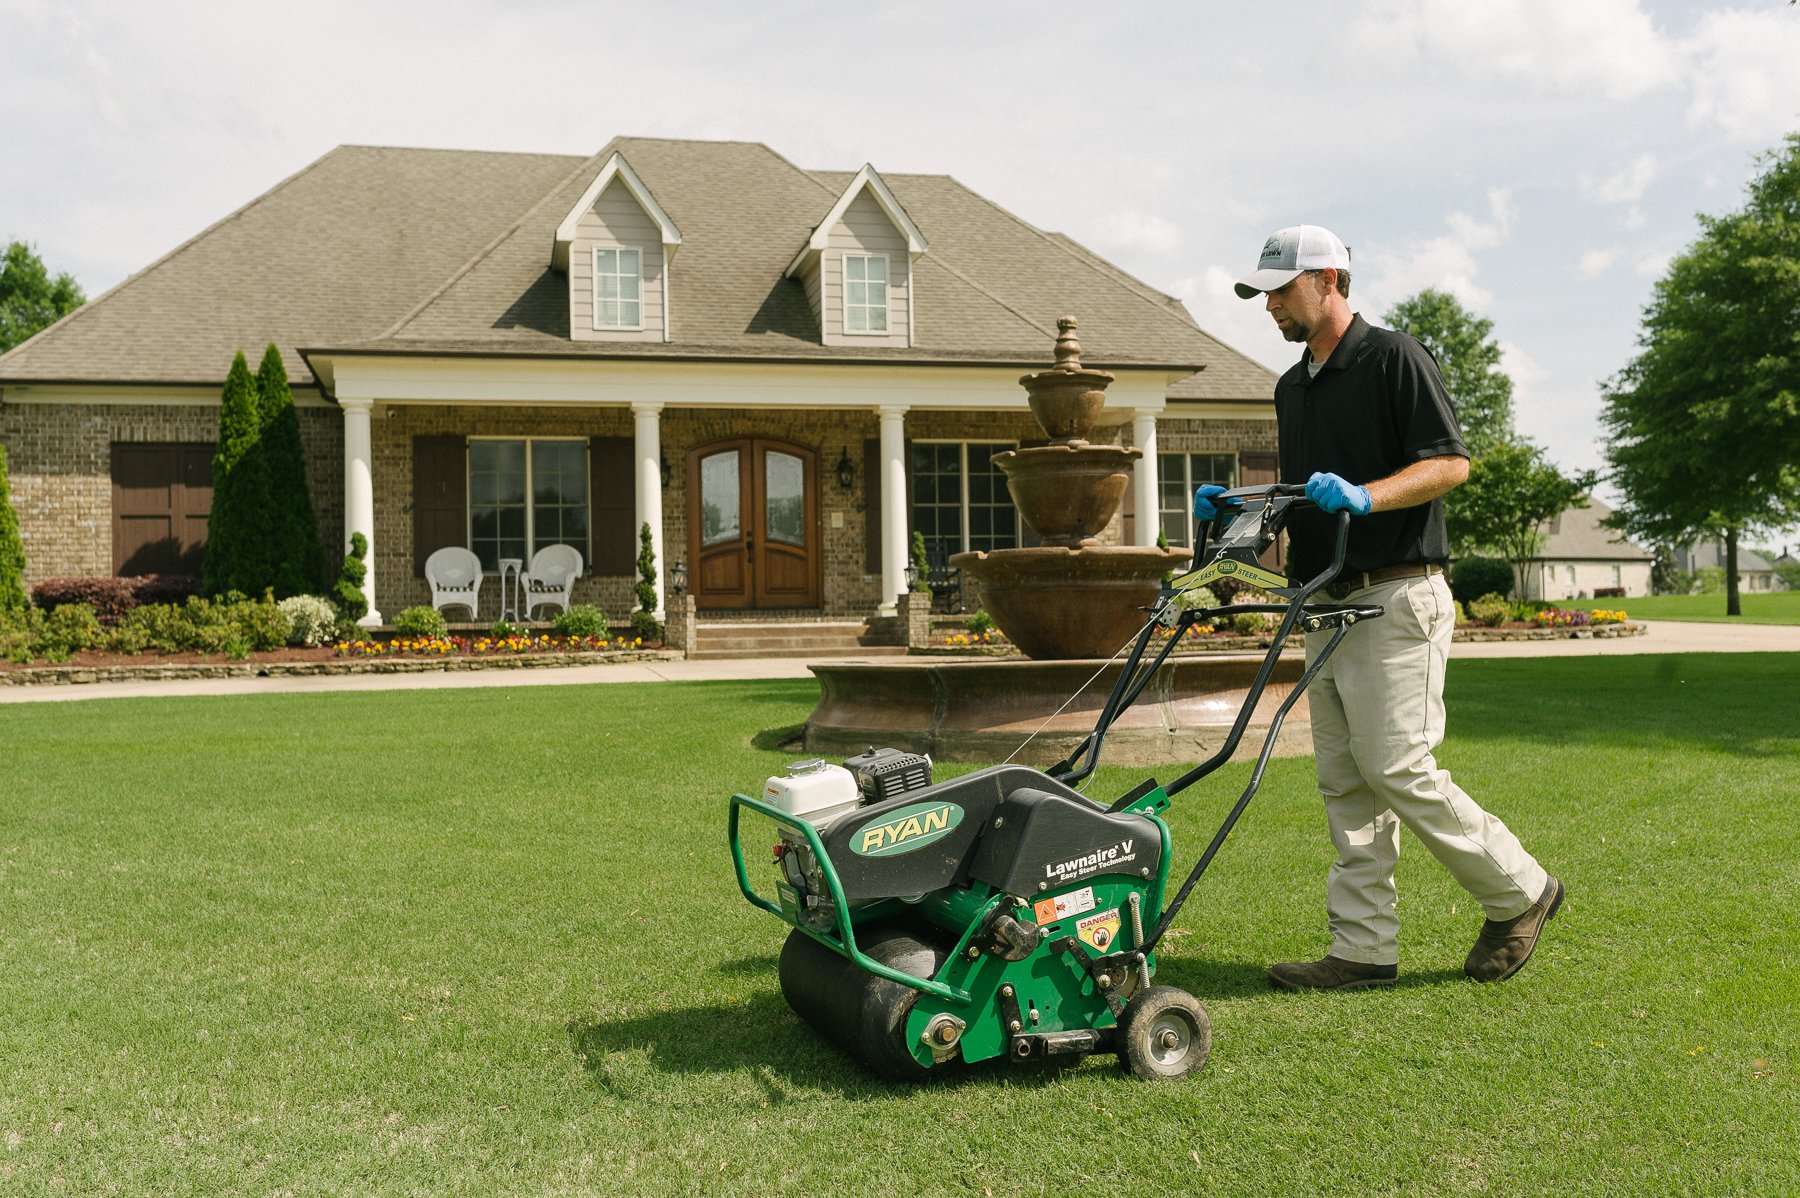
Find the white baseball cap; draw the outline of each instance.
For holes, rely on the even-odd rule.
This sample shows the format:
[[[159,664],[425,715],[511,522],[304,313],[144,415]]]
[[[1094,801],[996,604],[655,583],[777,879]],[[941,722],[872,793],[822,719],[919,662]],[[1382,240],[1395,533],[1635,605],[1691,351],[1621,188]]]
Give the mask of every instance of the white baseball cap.
[[[1297,225],[1278,230],[1264,243],[1256,271],[1234,284],[1235,293],[1242,299],[1249,299],[1285,286],[1305,271],[1329,268],[1348,270],[1350,265],[1350,255],[1343,242],[1327,229],[1313,225]]]

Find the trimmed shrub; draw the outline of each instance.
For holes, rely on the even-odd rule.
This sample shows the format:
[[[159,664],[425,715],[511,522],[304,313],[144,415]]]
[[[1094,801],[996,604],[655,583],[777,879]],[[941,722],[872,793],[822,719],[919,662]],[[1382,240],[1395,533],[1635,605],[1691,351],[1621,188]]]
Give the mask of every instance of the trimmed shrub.
[[[1220,600],[1208,586],[1199,586],[1188,589],[1176,597],[1175,606],[1182,610],[1200,610],[1214,608],[1220,606]]]
[[[350,539],[350,551],[343,559],[340,576],[334,588],[332,598],[340,613],[352,621],[360,620],[368,613],[369,605],[362,588],[367,572],[365,561],[368,550],[367,538],[360,532],[353,532]]]
[[[1605,587],[1595,588],[1593,595],[1594,599],[1607,598],[1625,598],[1626,588],[1621,587]]]
[[[984,609],[979,609],[963,623],[965,630],[971,634],[978,636],[993,631],[997,625],[989,613]]]
[[[915,578],[910,588],[914,592],[929,590],[929,580],[930,568],[925,539],[921,530],[913,530],[910,551],[911,563],[914,568]]]
[[[502,618],[497,620],[490,626],[489,633],[490,638],[497,641],[517,637],[523,637],[527,635],[527,631],[519,625],[510,622]]]
[[[1450,574],[1450,586],[1454,598],[1467,604],[1491,593],[1504,597],[1513,591],[1515,580],[1511,565],[1502,558],[1474,556],[1460,559],[1453,564]]]
[[[213,596],[232,591],[256,593],[273,583],[272,551],[274,532],[268,466],[262,443],[262,422],[256,386],[241,350],[235,357],[223,389],[219,419],[218,443],[213,462],[213,497],[203,569],[203,590]]]
[[[40,609],[50,611],[66,604],[81,603],[91,606],[103,626],[114,626],[134,607],[153,603],[179,603],[197,592],[198,579],[182,575],[146,575],[126,578],[104,577],[76,577],[47,579],[32,588],[32,602]]]
[[[129,612],[121,626],[133,643],[142,637],[142,648],[169,652],[236,653],[240,656],[251,650],[268,651],[285,646],[294,625],[266,591],[263,599],[251,600],[234,591],[216,600],[193,596],[183,605],[140,605]]]
[[[272,574],[268,581],[276,595],[283,598],[310,593],[324,584],[325,553],[319,539],[317,521],[307,484],[299,423],[280,350],[272,341],[267,347],[256,376],[262,447],[266,464],[271,510],[273,539],[270,548]]]
[[[1473,622],[1489,627],[1497,627],[1507,622],[1512,613],[1512,606],[1501,594],[1491,592],[1476,599],[1468,604],[1468,615]]]
[[[630,622],[633,636],[641,641],[650,642],[660,642],[662,638],[662,627],[656,620],[653,612],[640,610],[632,613]]]
[[[397,632],[413,638],[441,639],[448,635],[447,622],[438,610],[428,605],[417,605],[403,610],[394,618],[394,626]]]
[[[17,515],[11,504],[8,459],[4,445],[0,445],[0,611],[21,611],[27,607],[24,585],[25,559]]]
[[[1231,626],[1238,635],[1249,636],[1262,636],[1273,632],[1276,625],[1276,618],[1272,613],[1246,612],[1231,616]]]
[[[32,648],[38,654],[51,661],[64,661],[75,652],[92,647],[100,642],[102,635],[100,624],[92,608],[85,604],[74,603],[63,605],[43,615],[34,635]]]
[[[606,639],[610,634],[609,620],[605,612],[595,605],[577,604],[558,614],[554,624],[557,635],[568,638],[579,638]]]
[[[652,531],[648,522],[643,522],[640,531],[640,552],[636,560],[639,581],[633,586],[640,610],[653,616],[656,606],[655,584],[657,579],[657,573]],[[633,627],[638,626],[634,615]]]
[[[338,617],[336,610],[328,600],[315,595],[298,595],[281,600],[277,606],[290,622],[289,643],[307,646],[321,645],[332,639]]]

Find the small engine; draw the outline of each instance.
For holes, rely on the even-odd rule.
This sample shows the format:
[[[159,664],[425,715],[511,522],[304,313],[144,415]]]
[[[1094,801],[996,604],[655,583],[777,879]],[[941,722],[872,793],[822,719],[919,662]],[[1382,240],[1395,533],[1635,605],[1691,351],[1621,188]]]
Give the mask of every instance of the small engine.
[[[846,760],[845,767],[855,779],[862,803],[866,804],[884,801],[904,792],[932,786],[932,762],[930,757],[892,748],[875,749],[872,745],[865,753]]]

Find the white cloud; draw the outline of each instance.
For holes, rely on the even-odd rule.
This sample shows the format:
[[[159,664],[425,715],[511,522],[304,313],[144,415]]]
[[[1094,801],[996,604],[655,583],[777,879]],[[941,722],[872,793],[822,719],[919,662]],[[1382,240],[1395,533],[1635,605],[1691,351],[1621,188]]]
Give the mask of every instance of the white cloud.
[[[1651,279],[1657,279],[1666,274],[1674,256],[1671,252],[1649,254],[1642,257],[1634,264],[1634,268],[1640,276]]]
[[[1516,79],[1546,91],[1601,95],[1611,100],[1630,100],[1678,82],[1681,65],[1677,52],[1636,0],[1486,0],[1480,4],[1461,0],[1427,0],[1415,10],[1417,40],[1434,55],[1469,73]]]
[[[1210,334],[1235,349],[1277,371],[1283,371],[1293,364],[1299,348],[1285,341],[1268,315],[1261,300],[1239,300],[1232,288],[1237,279],[1248,273],[1248,269],[1233,272],[1217,265],[1208,265],[1200,275],[1183,278],[1167,286],[1166,290],[1181,300],[1197,323]]]
[[[1579,272],[1583,278],[1592,279],[1606,272],[1620,257],[1621,251],[1617,248],[1591,250],[1580,257],[1578,267]]]
[[[1377,245],[1367,258],[1372,261],[1372,290],[1381,299],[1383,307],[1429,287],[1449,292],[1470,308],[1481,309],[1492,303],[1493,294],[1475,282],[1479,269],[1475,253],[1500,246],[1509,234],[1516,216],[1516,205],[1508,188],[1489,191],[1487,219],[1453,211],[1446,220],[1450,232],[1438,236],[1407,238],[1391,245]]]
[[[1583,194],[1601,203],[1636,203],[1641,200],[1647,187],[1657,177],[1658,167],[1656,156],[1652,153],[1643,153],[1618,171],[1599,181],[1584,173],[1579,180]]]
[[[1096,223],[1094,236],[1100,247],[1110,252],[1168,259],[1178,254],[1182,244],[1182,231],[1175,223],[1156,215],[1128,209],[1107,213]]]
[[[1691,124],[1714,126],[1738,141],[1771,143],[1800,123],[1800,16],[1786,5],[1765,11],[1731,10],[1709,12],[1701,18],[1685,48],[1691,69],[1692,97],[1688,113]]]

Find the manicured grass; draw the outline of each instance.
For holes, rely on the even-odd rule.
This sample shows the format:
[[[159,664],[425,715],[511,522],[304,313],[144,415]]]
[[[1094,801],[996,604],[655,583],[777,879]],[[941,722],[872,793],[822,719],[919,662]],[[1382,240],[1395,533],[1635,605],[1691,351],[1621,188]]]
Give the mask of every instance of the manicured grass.
[[[1214,1058],[1188,1082],[1150,1087],[1098,1057],[1060,1075],[978,1068],[951,1082],[903,1089],[869,1079],[799,1024],[780,998],[773,967],[785,928],[738,897],[723,843],[725,801],[786,761],[774,731],[802,720],[815,692],[809,683],[736,683],[65,703],[0,708],[6,791],[0,834],[0,1194],[941,1195],[1436,1193],[1778,1194],[1799,1192],[1800,830],[1800,697],[1790,656],[1768,655],[1456,661],[1450,687],[1452,737],[1439,757],[1570,885],[1571,901],[1519,978],[1483,988],[1459,976],[1481,914],[1414,842],[1402,858],[1403,984],[1389,991],[1297,996],[1268,988],[1265,963],[1324,949],[1322,899],[1329,850],[1307,760],[1282,761],[1185,912],[1160,976],[1201,996],[1215,1021]],[[1191,862],[1246,774],[1183,794],[1173,814],[1178,860]],[[1144,772],[1107,769],[1091,790],[1112,797]]]
[[[1745,624],[1800,624],[1800,591],[1740,594],[1741,616],[1733,617],[1726,615],[1726,597],[1724,593],[1697,595],[1666,595],[1637,598],[1557,601],[1557,606],[1567,608],[1623,610],[1632,619]]]

